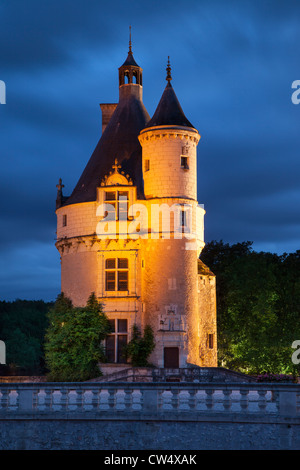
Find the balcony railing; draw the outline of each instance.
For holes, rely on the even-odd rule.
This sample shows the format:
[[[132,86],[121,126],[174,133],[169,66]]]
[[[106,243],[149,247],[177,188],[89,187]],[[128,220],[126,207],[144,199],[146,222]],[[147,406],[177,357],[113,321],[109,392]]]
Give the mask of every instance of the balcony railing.
[[[100,419],[112,413],[121,416],[125,412],[135,415],[143,414],[167,417],[182,414],[193,419],[197,419],[206,414],[222,417],[240,415],[252,417],[259,416],[300,417],[300,385],[295,384],[233,383],[200,383],[107,383],[48,383],[0,384],[0,418],[12,418],[20,415],[61,414],[67,413],[69,417],[84,413],[87,417],[96,414]]]

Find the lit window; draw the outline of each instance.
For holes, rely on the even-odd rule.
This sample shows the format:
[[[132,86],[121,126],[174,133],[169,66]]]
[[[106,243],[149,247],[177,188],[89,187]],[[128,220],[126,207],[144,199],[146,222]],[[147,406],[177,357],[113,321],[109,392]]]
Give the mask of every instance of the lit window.
[[[108,362],[113,363],[126,363],[126,359],[124,355],[124,349],[127,344],[128,340],[128,323],[127,319],[117,319],[115,320],[109,320],[110,325],[111,329],[110,334],[106,338],[106,358]]]
[[[118,219],[121,220],[127,220],[128,218],[128,192],[126,191],[118,191]]]
[[[117,220],[128,220],[128,191],[105,191],[105,202],[109,204],[110,206],[106,212],[106,217],[108,214],[112,214],[111,220],[115,220],[115,217],[112,217],[115,215]]]
[[[105,275],[106,291],[128,291],[128,259],[114,258],[112,259],[106,259],[105,270]]]

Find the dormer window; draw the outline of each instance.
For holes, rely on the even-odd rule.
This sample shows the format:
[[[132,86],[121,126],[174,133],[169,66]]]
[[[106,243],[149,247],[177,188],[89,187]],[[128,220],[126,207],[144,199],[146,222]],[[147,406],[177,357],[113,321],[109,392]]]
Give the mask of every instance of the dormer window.
[[[115,218],[111,216],[111,220],[128,220],[128,191],[105,191],[105,202],[111,206],[107,210],[107,214],[111,214],[113,216],[115,213]]]

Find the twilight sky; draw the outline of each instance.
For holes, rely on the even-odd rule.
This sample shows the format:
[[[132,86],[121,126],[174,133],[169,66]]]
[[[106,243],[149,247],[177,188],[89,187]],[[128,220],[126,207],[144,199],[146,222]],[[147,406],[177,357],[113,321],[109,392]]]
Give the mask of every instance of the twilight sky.
[[[1,227],[0,262],[0,299],[12,300],[16,298],[54,300],[60,289],[60,268],[59,255],[55,247],[56,218],[55,213],[56,185],[60,176],[65,184],[64,195],[71,193],[98,141],[101,133],[101,116],[99,102],[118,102],[118,68],[126,58],[128,50],[128,28],[132,25],[133,55],[143,70],[144,104],[152,117],[165,86],[166,62],[170,54],[174,89],[186,115],[202,136],[198,148],[198,201],[205,204],[205,240],[220,239],[230,243],[251,240],[255,249],[280,253],[300,250],[300,158],[300,107],[291,103],[292,81],[300,79],[299,45],[300,41],[300,2],[289,0],[282,1],[174,0],[153,1],[135,0],[0,0],[0,79],[6,82],[7,105],[0,105],[0,206]]]

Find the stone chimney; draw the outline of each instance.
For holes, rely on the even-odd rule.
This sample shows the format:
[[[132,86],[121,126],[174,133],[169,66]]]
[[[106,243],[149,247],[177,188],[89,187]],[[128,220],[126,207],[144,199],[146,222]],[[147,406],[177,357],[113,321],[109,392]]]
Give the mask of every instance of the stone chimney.
[[[110,120],[113,113],[117,106],[117,103],[101,103],[100,106],[102,113],[102,135],[107,125]]]

